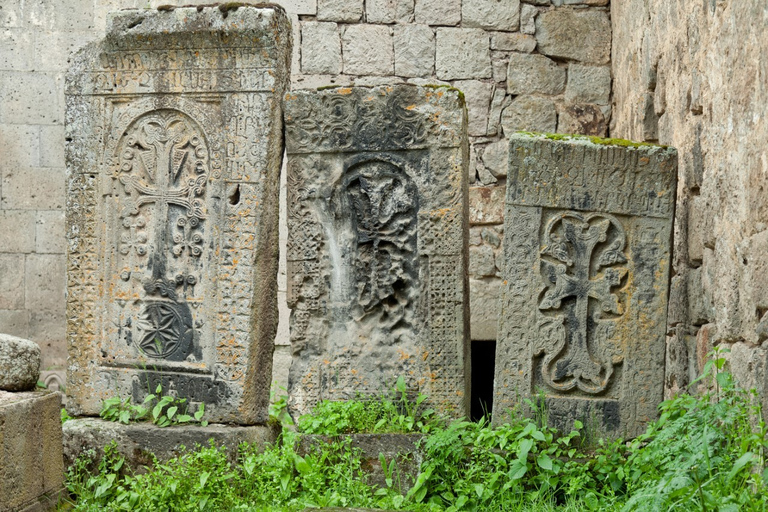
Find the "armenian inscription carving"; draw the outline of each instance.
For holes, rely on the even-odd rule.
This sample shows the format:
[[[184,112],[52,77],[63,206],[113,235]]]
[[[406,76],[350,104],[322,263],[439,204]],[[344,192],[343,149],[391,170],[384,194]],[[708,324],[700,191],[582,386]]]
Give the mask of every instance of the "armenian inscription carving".
[[[156,381],[195,404],[204,402],[207,421],[246,424],[266,422],[271,378],[272,345],[276,328],[277,209],[282,132],[282,118],[278,100],[287,86],[290,49],[290,23],[281,8],[241,6],[226,15],[216,7],[180,8],[173,11],[125,10],[110,18],[106,39],[87,46],[76,55],[67,78],[67,162],[69,177],[67,217],[69,239],[67,333],[70,355],[68,406],[75,415],[98,415],[102,399],[118,395],[140,401]]]
[[[543,136],[517,134],[510,137],[510,166],[506,200],[504,285],[499,323],[493,412],[495,422],[502,422],[507,411],[543,391],[551,424],[568,431],[575,420],[594,424],[608,435],[637,436],[654,417],[663,393],[666,312],[671,236],[676,175],[676,151],[654,146],[624,147],[593,143],[586,139],[551,140]],[[630,196],[624,195],[628,181],[632,188]]]
[[[410,389],[426,393],[436,407],[450,414],[465,415],[464,379],[466,374],[465,345],[468,341],[466,257],[467,227],[463,216],[466,176],[463,147],[466,143],[466,121],[457,91],[400,86],[288,93],[285,101],[288,160],[288,301],[291,308],[291,341],[294,355],[289,380],[292,413],[302,414],[320,399],[337,399],[387,391],[398,376],[404,376]]]

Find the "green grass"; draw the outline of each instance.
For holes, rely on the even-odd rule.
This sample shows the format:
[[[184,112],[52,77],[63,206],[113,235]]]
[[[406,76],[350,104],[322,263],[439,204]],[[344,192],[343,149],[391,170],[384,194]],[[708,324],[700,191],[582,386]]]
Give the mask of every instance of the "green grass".
[[[724,359],[716,354],[697,384],[706,383],[711,391],[698,397],[683,395],[662,403],[659,418],[642,436],[628,442],[618,440],[587,447],[578,421],[573,432],[561,433],[526,417],[512,416],[512,423],[493,428],[485,422],[445,421],[422,407],[423,398],[409,402],[401,380],[392,394],[377,401],[324,402],[313,413],[300,419],[298,429],[284,428],[278,442],[261,452],[243,444],[236,464],[229,463],[225,451],[214,446],[198,447],[164,463],[156,462],[145,475],[132,474],[112,446],[93,473],[88,473],[89,461],[84,457],[68,471],[67,482],[76,510],[184,511],[189,510],[274,510],[297,511],[309,507],[358,507],[421,511],[578,511],[601,510],[634,511],[768,511],[766,458],[768,439],[756,394],[737,389],[729,373],[723,371]],[[349,432],[386,431],[424,433],[423,460],[415,484],[408,489],[400,487],[401,476],[394,461],[381,460],[386,470],[386,485],[377,488],[368,482],[360,452],[344,436],[298,453],[298,437],[307,433],[335,436]],[[287,423],[281,401],[272,411]]]

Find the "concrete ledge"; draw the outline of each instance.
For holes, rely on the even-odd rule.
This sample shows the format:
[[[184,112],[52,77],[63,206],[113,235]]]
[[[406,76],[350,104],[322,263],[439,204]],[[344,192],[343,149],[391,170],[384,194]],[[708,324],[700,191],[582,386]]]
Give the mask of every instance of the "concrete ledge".
[[[64,468],[62,456],[61,396],[58,392],[28,392],[12,393],[0,391],[0,511],[13,511],[36,512],[49,510],[55,507],[63,494]]]
[[[93,449],[94,463],[98,461],[103,454],[105,446],[115,440],[119,452],[126,460],[126,465],[135,471],[144,472],[144,466],[150,466],[153,462],[153,454],[161,461],[165,461],[182,453],[182,446],[191,449],[197,445],[207,446],[212,439],[217,447],[225,446],[232,461],[236,460],[238,447],[243,441],[263,447],[277,439],[279,428],[275,426],[234,426],[218,424],[211,424],[205,427],[194,425],[184,425],[161,428],[150,423],[138,423],[126,425],[94,418],[80,418],[66,421],[63,425],[64,462],[67,467],[71,466],[80,454]]]

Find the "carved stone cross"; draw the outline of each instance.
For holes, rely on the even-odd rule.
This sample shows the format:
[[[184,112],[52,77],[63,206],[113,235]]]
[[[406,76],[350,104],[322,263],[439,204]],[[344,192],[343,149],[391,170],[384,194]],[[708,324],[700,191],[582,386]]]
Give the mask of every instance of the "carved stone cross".
[[[126,191],[133,199],[122,213],[123,217],[138,214],[141,206],[154,203],[157,209],[154,219],[155,230],[154,258],[166,254],[168,248],[166,242],[169,238],[166,229],[170,204],[186,208],[188,216],[195,226],[203,216],[202,202],[194,198],[203,194],[207,177],[204,173],[205,169],[200,166],[200,175],[196,178],[192,178],[178,188],[171,188],[178,180],[191,153],[195,151],[200,141],[182,115],[171,112],[155,114],[143,121],[137,131],[138,138],[130,145],[134,151],[123,157],[131,155],[131,159],[138,157],[148,179],[153,183],[154,187],[146,185],[137,173],[121,176],[120,181],[126,186]],[[153,279],[164,277],[157,274],[158,270],[153,264]]]
[[[178,299],[176,288],[180,285],[185,298],[188,285],[193,286],[196,282],[195,276],[184,271],[181,280],[167,277],[169,251],[179,258],[187,250],[191,256],[200,256],[202,239],[199,233],[193,233],[204,217],[204,210],[200,198],[204,193],[207,179],[206,168],[207,151],[201,137],[189,119],[179,111],[156,111],[138,119],[126,140],[121,152],[120,181],[125,187],[127,203],[120,215],[125,219],[138,215],[144,205],[155,204],[155,210],[150,216],[154,237],[148,252],[147,274],[142,281],[145,292],[155,300],[148,300],[136,321],[139,333],[138,346],[151,357],[171,357],[178,347],[185,346],[182,339],[190,337],[191,319],[189,308]],[[171,235],[168,224],[171,204],[183,208],[187,214],[179,218],[177,224],[181,232]],[[186,357],[183,350],[175,357]],[[137,252],[140,256],[147,253],[146,247],[142,253]]]
[[[622,307],[612,289],[620,284],[627,270],[611,266],[626,261],[623,251],[626,236],[618,220],[608,215],[568,212],[557,215],[548,225],[542,255],[557,259],[558,264],[542,257],[542,271],[549,284],[539,305],[541,311],[554,310],[564,313],[557,317],[560,327],[560,342],[543,360],[542,373],[547,384],[560,391],[567,391],[577,387],[586,393],[598,393],[606,389],[613,371],[613,362],[600,345],[598,322],[604,314],[622,315]]]

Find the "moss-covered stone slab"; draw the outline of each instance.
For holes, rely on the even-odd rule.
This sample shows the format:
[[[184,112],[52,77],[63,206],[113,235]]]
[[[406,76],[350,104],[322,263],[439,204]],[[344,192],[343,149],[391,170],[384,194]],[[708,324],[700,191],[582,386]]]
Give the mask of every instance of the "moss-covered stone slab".
[[[526,411],[524,399],[536,400],[550,425],[568,431],[578,419],[592,432],[612,436],[637,436],[657,415],[657,407],[663,398],[666,320],[677,171],[677,152],[672,148],[582,137],[519,133],[510,138],[509,169],[506,198],[503,282],[497,346],[493,419],[498,425],[514,407]]]
[[[207,447],[212,443],[217,447],[226,449],[229,460],[234,464],[237,460],[240,443],[247,443],[259,449],[276,442],[279,434],[279,428],[275,425],[253,425],[249,426],[210,424],[204,427],[190,424],[162,427],[149,423],[138,423],[124,424],[93,418],[79,418],[66,421],[63,425],[63,446],[64,462],[67,467],[72,466],[80,455],[88,455],[91,460],[91,468],[95,469],[104,453],[105,447],[114,443],[118,454],[125,458],[126,466],[134,471],[143,472],[152,467],[156,458],[160,462],[164,462],[200,447]]]

